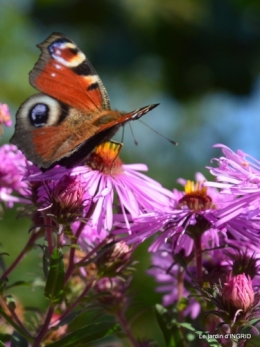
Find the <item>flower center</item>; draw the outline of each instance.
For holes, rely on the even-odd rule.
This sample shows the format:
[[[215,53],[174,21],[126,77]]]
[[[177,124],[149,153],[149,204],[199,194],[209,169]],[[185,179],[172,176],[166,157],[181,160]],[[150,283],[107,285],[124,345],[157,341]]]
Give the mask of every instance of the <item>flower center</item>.
[[[199,182],[195,183],[192,181],[188,181],[185,186],[185,192],[186,194],[179,200],[178,204],[178,208],[183,208],[181,207],[186,206],[191,210],[197,212],[209,209],[213,209],[216,208],[216,207],[212,201],[211,197],[207,195],[207,187],[202,186]]]
[[[118,143],[107,141],[96,147],[96,148],[89,156],[86,162],[86,164],[90,166],[93,170],[98,170],[106,174],[110,174],[111,175],[121,173],[123,170],[122,165],[123,163],[119,157],[119,153],[121,149],[122,145]]]

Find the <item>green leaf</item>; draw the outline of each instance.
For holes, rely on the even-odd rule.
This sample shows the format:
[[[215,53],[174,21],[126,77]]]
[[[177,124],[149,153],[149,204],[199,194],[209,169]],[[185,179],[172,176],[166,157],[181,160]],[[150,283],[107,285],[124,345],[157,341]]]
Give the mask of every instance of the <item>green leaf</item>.
[[[0,339],[0,347],[6,347],[6,346]]]
[[[50,301],[51,305],[55,305],[61,303],[63,299],[64,293],[64,283],[65,273],[63,259],[63,255],[61,249],[59,249],[55,248],[51,256],[49,273],[48,274],[45,289],[44,294]]]
[[[9,289],[13,287],[22,286],[29,286],[29,287],[31,286],[31,282],[27,281],[25,281],[19,280],[21,281],[17,281],[13,283],[12,284],[7,286],[7,289]]]
[[[86,344],[118,332],[120,330],[119,325],[112,322],[103,322],[101,323],[91,324],[69,334],[58,341],[55,342],[48,345],[48,347],[70,347],[83,346]]]
[[[160,327],[163,334],[166,346],[173,347],[177,346],[177,340],[179,340],[180,339],[176,336],[176,344],[175,342],[175,338],[173,338],[173,333],[171,329],[170,328],[169,321],[168,310],[161,305],[160,306],[159,304],[155,306],[156,312],[155,310],[156,314],[157,321]]]
[[[260,320],[260,318],[256,318],[252,319],[250,322],[249,320],[250,325],[255,326]]]
[[[11,347],[28,347],[28,342],[25,338],[15,331],[12,336],[11,339]]]
[[[65,324],[69,324],[77,317],[83,312],[87,309],[84,309],[86,308],[78,310],[72,312],[65,317],[65,318],[61,320],[63,321],[59,321],[61,322],[54,327],[59,327],[65,325]]]

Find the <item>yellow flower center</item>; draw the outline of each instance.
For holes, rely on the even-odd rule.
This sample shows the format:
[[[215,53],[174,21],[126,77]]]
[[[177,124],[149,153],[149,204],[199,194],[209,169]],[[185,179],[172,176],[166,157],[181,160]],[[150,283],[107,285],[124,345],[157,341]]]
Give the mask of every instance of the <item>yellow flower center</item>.
[[[122,144],[110,141],[108,141],[103,143],[96,147],[94,151],[90,154],[86,162],[86,164],[90,166],[93,170],[98,170],[104,173],[111,175],[123,172],[122,165],[123,163],[119,157],[119,153],[121,149]]]
[[[190,210],[192,210],[195,212],[203,211],[204,210],[216,208],[216,207],[213,203],[211,197],[207,195],[207,187],[203,186],[200,182],[195,183],[192,181],[187,181],[186,185],[185,186],[185,192],[186,194],[179,200],[178,207],[181,208],[186,205]]]

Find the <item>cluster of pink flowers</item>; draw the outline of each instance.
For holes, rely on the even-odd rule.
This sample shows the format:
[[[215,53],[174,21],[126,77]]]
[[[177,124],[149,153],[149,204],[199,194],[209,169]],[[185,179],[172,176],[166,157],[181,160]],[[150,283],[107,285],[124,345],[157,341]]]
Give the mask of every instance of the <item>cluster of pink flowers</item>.
[[[182,179],[177,180],[184,187],[184,191],[175,189],[171,191],[163,188],[159,183],[139,172],[148,170],[145,164],[124,165],[119,157],[120,146],[111,142],[106,142],[98,147],[88,158],[85,164],[68,169],[64,167],[57,166],[43,172],[27,160],[14,145],[5,145],[0,148],[0,199],[10,208],[15,203],[34,204],[42,215],[53,219],[60,229],[69,226],[77,241],[83,248],[99,244],[110,235],[117,239],[121,239],[135,246],[147,239],[153,237],[149,250],[152,254],[152,266],[148,273],[153,276],[159,284],[158,291],[164,293],[163,302],[167,306],[192,293],[187,288],[193,286],[190,275],[197,272],[198,278],[203,279],[204,270],[221,264],[228,268],[232,262],[219,251],[225,247],[243,249],[247,252],[255,252],[259,244],[260,172],[260,162],[241,151],[236,153],[222,145],[218,145],[223,151],[224,156],[215,160],[219,166],[208,168],[212,175],[216,176],[216,182],[209,182],[200,172],[196,176],[196,183]],[[184,315],[189,314],[194,318],[200,313],[200,306],[193,297],[185,307]],[[235,286],[242,282],[249,292],[252,280],[258,282],[257,277],[251,280],[248,276],[238,272]],[[8,111],[3,104],[0,109],[0,115],[4,124],[10,125],[7,115]],[[228,284],[224,292],[224,299],[235,291]],[[187,269],[177,261],[178,257],[187,262]],[[199,260],[196,264],[189,259],[194,259],[194,252]],[[202,259],[202,253],[208,255]],[[252,292],[249,300],[253,301]],[[188,285],[180,287],[180,283]],[[230,278],[228,283],[235,281]]]

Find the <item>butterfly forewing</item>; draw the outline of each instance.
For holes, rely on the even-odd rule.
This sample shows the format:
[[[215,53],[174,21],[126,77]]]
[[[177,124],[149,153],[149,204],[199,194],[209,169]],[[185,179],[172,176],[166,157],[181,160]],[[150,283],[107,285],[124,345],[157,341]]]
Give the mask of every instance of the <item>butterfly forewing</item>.
[[[30,83],[38,90],[86,113],[93,112],[97,112],[103,109],[110,109],[110,105],[108,95],[100,79],[95,70],[84,54],[79,49],[74,42],[62,34],[54,33],[49,37],[39,46],[42,52],[38,61],[35,65],[29,76]]]
[[[113,119],[108,123],[100,126],[98,129],[97,133],[101,132],[109,128],[110,127],[115,126],[122,125],[129,121],[134,120],[136,120],[140,118],[147,113],[159,105],[160,104],[153,104],[148,106],[147,106],[131,112],[130,113],[122,114],[117,119]]]

